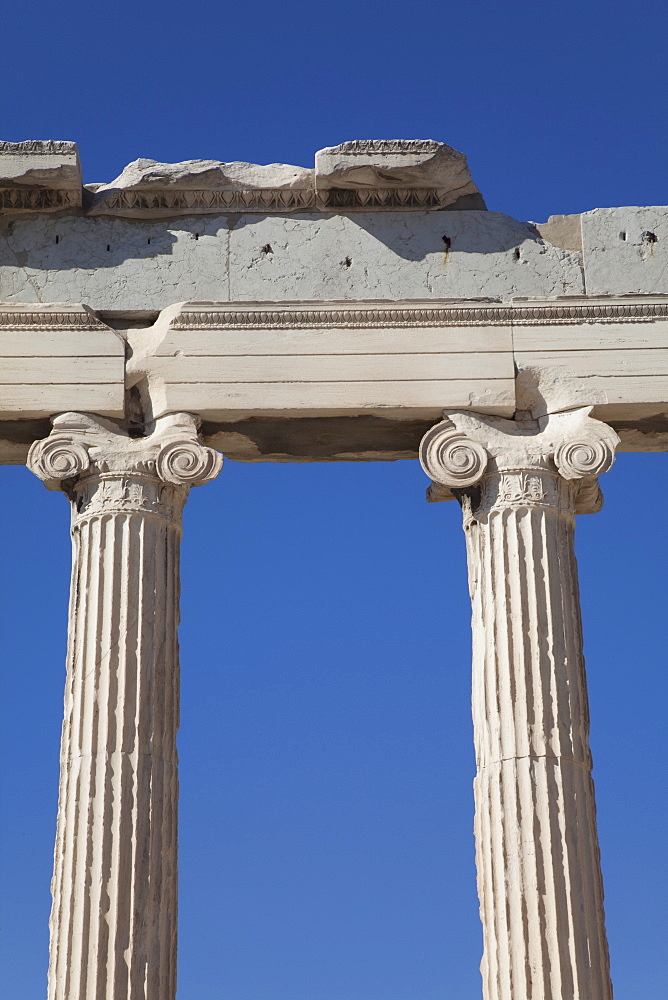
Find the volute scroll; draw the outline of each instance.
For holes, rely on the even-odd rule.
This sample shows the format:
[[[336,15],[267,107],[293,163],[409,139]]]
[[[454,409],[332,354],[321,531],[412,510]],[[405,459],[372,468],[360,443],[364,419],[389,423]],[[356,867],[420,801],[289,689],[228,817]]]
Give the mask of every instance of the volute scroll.
[[[165,482],[180,485],[194,486],[201,485],[216,477],[222,468],[223,457],[217,452],[196,442],[184,440],[168,442],[159,452],[156,458],[156,471],[159,478]]]
[[[609,427],[601,422],[590,419],[581,436],[566,439],[557,446],[554,453],[554,462],[561,476],[568,480],[597,477],[610,470],[615,458],[615,449],[619,441],[617,434]]]
[[[451,420],[446,419],[429,430],[422,440],[420,448],[420,460],[422,467],[434,482],[452,488],[464,488],[474,485],[483,475],[488,465],[489,455],[484,446],[470,438],[455,427]]]
[[[51,490],[61,490],[63,481],[77,477],[90,468],[90,457],[87,447],[65,434],[54,434],[48,438],[36,441],[31,446],[27,460],[27,467]]]

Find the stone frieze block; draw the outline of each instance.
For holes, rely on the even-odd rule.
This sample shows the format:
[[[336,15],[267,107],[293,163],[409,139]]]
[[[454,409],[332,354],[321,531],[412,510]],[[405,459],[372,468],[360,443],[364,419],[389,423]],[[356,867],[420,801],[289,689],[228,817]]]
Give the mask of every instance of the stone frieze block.
[[[470,176],[465,156],[445,144],[431,140],[355,140],[317,152],[315,170],[284,164],[259,165],[241,162],[194,160],[171,164],[145,159],[134,160],[111,184],[91,186],[92,202],[87,214],[147,218],[232,212],[287,213],[298,211],[421,210],[451,207],[485,209],[484,201]]]
[[[147,219],[183,215],[221,214],[232,212],[284,213],[312,209],[315,205],[313,170],[284,164],[259,165],[242,162],[224,162],[213,160],[193,160],[170,164],[148,159],[138,159],[127,166],[117,178],[108,184],[94,186],[89,215],[111,215]]]
[[[0,213],[49,212],[77,209],[82,205],[82,177],[77,146],[74,142],[53,140],[28,140],[19,142],[0,141]]]
[[[354,140],[332,147],[326,147],[316,153],[315,178],[319,207],[341,211],[379,209],[423,209],[449,207],[485,209],[484,201],[470,174],[465,155],[445,144],[432,140]]]

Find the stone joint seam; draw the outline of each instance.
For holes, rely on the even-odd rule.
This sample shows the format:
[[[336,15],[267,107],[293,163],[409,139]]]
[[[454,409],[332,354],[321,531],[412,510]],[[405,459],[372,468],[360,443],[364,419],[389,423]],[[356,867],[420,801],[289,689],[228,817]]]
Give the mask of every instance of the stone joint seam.
[[[92,760],[103,757],[108,759],[118,755],[125,757],[147,757],[158,763],[162,763],[174,766],[179,764],[178,755],[172,758],[166,757],[147,750],[99,750],[101,751],[74,753],[68,754],[64,761],[71,763],[76,760]]]
[[[483,771],[500,763],[532,759],[539,760],[543,759],[550,760],[554,760],[558,762],[571,763],[581,766],[590,772],[591,767],[587,762],[571,757],[565,755],[545,754],[524,754],[514,756],[502,757],[484,764],[479,764],[479,770]]]

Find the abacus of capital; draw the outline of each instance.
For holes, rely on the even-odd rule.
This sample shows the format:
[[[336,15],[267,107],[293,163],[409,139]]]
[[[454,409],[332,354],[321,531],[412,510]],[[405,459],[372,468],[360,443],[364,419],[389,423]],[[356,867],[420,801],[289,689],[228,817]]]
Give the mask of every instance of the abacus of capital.
[[[203,161],[167,165],[139,159],[109,185],[83,185],[73,142],[0,143],[0,233],[11,255],[0,266],[0,463],[26,463],[50,490],[63,492],[71,503],[73,556],[58,820],[52,893],[49,1000],[175,1000],[177,916],[177,777],[179,569],[181,514],[190,489],[215,479],[226,456],[249,462],[419,459],[430,480],[429,501],[455,500],[462,506],[472,606],[476,864],[485,949],[481,967],[484,1000],[608,1000],[612,999],[588,733],[589,720],[574,542],[575,515],[599,511],[599,481],[619,450],[668,450],[668,299],[664,209],[609,209],[532,224],[487,211],[460,152],[430,140],[357,140],[318,152],[314,169]]]

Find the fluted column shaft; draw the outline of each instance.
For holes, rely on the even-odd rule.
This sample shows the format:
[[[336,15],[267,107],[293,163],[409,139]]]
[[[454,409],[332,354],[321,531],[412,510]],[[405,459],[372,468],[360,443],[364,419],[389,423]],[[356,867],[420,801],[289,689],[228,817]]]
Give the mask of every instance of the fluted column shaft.
[[[497,500],[490,509],[475,509],[465,518],[473,615],[473,717],[478,771],[475,783],[476,818],[475,823],[479,897],[485,934],[485,949],[482,970],[486,998],[513,1000],[518,997],[544,1000],[607,1000],[611,995],[588,733],[588,712],[574,547],[573,485],[546,475],[533,478],[545,495],[541,501],[522,496],[520,485],[513,491],[516,501]],[[498,491],[497,476],[483,480],[482,489]],[[506,476],[506,482],[518,483],[522,472]]]
[[[105,422],[66,414],[49,438],[34,447],[30,465],[52,488],[59,483],[68,493],[72,506],[73,559],[59,804],[52,896],[49,1000],[174,1000],[176,988],[177,888],[177,813],[178,791],[176,736],[179,719],[178,621],[181,514],[190,486],[218,472],[219,458],[197,443],[191,419],[175,429],[173,419],[147,439],[129,439]]]
[[[477,765],[475,833],[480,909],[484,932],[484,953],[481,968],[485,1000],[612,1000],[589,743],[589,721],[574,540],[575,512],[596,510],[600,504],[595,475],[611,465],[616,435],[581,411],[556,418],[543,428],[469,415],[441,428],[441,465],[456,465],[471,482],[458,483],[466,532],[473,633],[473,714]],[[431,474],[439,472],[432,435]],[[464,452],[473,444],[474,470]]]

